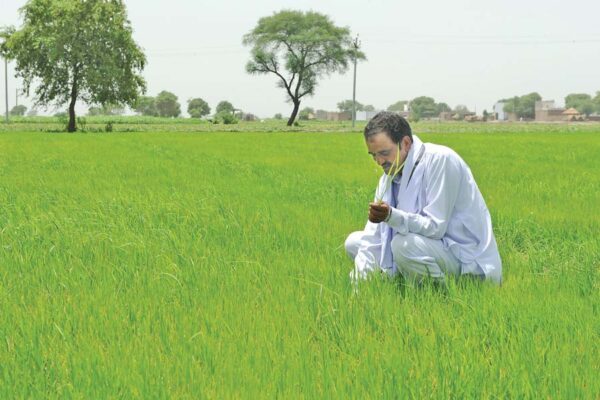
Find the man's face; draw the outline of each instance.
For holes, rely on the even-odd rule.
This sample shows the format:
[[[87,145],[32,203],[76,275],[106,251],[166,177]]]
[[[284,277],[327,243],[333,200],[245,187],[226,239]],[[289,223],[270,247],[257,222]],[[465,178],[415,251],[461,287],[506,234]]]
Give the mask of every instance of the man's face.
[[[381,132],[369,137],[366,141],[368,152],[373,158],[383,169],[385,173],[389,173],[389,171],[396,158],[398,150],[398,144],[394,143],[392,139],[384,132]],[[399,164],[402,164],[406,158],[411,144],[409,137],[406,136],[402,138],[401,145]]]

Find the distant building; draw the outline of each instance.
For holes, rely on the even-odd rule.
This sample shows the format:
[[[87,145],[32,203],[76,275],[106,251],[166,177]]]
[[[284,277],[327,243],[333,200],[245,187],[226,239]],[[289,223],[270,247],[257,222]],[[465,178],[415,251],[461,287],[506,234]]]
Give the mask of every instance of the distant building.
[[[494,104],[493,108],[493,112],[494,116],[497,121],[506,121],[508,120],[508,116],[506,112],[504,110],[505,103],[503,102],[498,102]]]
[[[353,119],[351,113],[347,112],[331,112],[323,110],[317,110],[315,118],[319,120],[336,121],[345,121]]]
[[[568,116],[564,114],[565,108],[560,107],[556,107],[554,100],[547,100],[545,101],[536,101],[535,106],[535,121],[542,122],[564,121],[567,120]]]
[[[382,110],[376,110],[374,111],[357,111],[356,114],[356,121],[367,121],[374,117],[375,115],[381,111]]]

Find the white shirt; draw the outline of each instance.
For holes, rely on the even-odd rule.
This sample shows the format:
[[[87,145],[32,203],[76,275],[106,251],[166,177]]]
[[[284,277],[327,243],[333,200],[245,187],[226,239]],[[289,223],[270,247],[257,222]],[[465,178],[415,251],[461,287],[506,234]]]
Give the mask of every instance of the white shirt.
[[[461,265],[461,274],[484,275],[486,279],[501,283],[502,275],[502,265],[492,227],[490,214],[469,168],[462,158],[450,148],[429,143],[425,144],[414,134],[413,141],[406,159],[394,208],[388,221],[377,224],[368,222],[365,228],[365,234],[355,261],[355,274],[364,277],[370,271],[380,268],[392,275],[397,272],[390,247],[391,235],[412,233],[435,239],[441,240],[445,248],[457,258]],[[388,204],[392,203],[392,191],[390,187],[383,196],[383,201]],[[382,175],[376,193],[383,193],[386,175]]]

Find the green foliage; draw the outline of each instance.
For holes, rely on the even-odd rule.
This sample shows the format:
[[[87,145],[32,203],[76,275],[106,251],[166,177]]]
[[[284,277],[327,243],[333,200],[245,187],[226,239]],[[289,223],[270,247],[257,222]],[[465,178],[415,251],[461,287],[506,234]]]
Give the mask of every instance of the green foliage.
[[[21,116],[25,115],[26,111],[27,111],[27,107],[23,105],[15,105],[10,111],[10,115],[15,116]]]
[[[156,100],[154,97],[146,96],[140,96],[136,101],[133,108],[135,112],[144,116],[159,116],[158,111],[156,107]]]
[[[541,100],[542,98],[538,93],[534,92],[521,96],[516,96],[512,98],[508,99],[498,100],[505,103],[504,108],[504,112],[515,113],[518,118],[522,118],[531,119],[535,118],[535,102]]]
[[[313,95],[318,81],[321,77],[337,72],[342,73],[346,71],[351,61],[355,59],[365,60],[364,54],[353,47],[349,29],[335,26],[328,16],[312,11],[301,11],[285,10],[260,19],[253,30],[244,36],[244,45],[252,46],[251,59],[245,67],[249,74],[264,74],[273,73],[277,78],[278,86],[285,90],[294,107],[287,124],[291,126],[295,120],[302,98],[308,95]]]
[[[594,112],[596,107],[592,98],[589,94],[579,93],[575,94],[570,94],[565,97],[565,108],[575,108],[578,112],[582,114],[589,115]]]
[[[131,134],[44,135],[21,132],[0,134],[0,168],[3,172],[0,188],[0,257],[4,277],[0,281],[0,326],[2,331],[0,399],[197,398],[424,399],[597,399],[600,395],[598,329],[600,322],[600,267],[600,204],[597,197],[600,180],[600,136],[586,124],[572,126],[587,132],[575,131],[565,124],[419,124],[414,130],[473,129],[465,134],[422,134],[424,141],[451,146],[467,161],[487,202],[503,262],[505,282],[501,288],[464,280],[441,291],[375,276],[354,292],[347,279],[353,263],[344,254],[343,242],[349,232],[364,228],[367,207],[379,176],[365,150],[362,133],[264,133],[192,135],[169,131]],[[168,126],[199,126],[199,121],[183,119]]]
[[[201,118],[206,115],[210,114],[211,110],[207,102],[201,98],[196,98],[188,101],[188,108],[187,110],[189,115],[193,118]]]
[[[232,124],[236,124],[239,122],[237,118],[231,113],[226,111],[219,111],[214,117],[214,122],[219,123],[227,125]]]
[[[405,100],[401,100],[394,103],[389,106],[388,105],[387,111],[394,112],[403,112],[405,109],[405,104],[406,106],[409,102]]]
[[[75,0],[29,0],[21,9],[23,20],[22,27],[9,35],[5,48],[10,58],[16,61],[16,75],[21,78],[26,92],[33,87],[35,103],[46,105],[69,105],[69,131],[76,131],[75,104],[79,99],[89,104],[126,104],[133,105],[140,91],[145,90],[145,83],[141,74],[146,62],[145,56],[132,37],[132,28],[128,20],[124,3],[117,0],[108,1],[94,0],[83,1]]]
[[[283,118],[281,113],[277,113],[274,115],[274,119],[281,120]]]
[[[375,107],[372,105],[365,105],[363,108],[364,111],[368,111],[370,112],[375,111]]]
[[[418,120],[422,118],[430,118],[439,116],[438,107],[433,98],[425,96],[421,96],[411,100],[410,104],[411,116],[414,120]]]
[[[181,109],[176,95],[170,92],[166,91],[162,91],[155,97],[155,105],[158,115],[162,117],[172,117],[170,118],[178,117],[181,113]]]
[[[463,120],[465,116],[472,112],[464,105],[457,105],[452,112],[453,112],[453,116],[460,120]]]
[[[308,120],[311,113],[312,114],[314,115],[314,109],[310,107],[306,107],[302,109],[299,114],[299,119],[304,120]]]
[[[346,112],[352,114],[353,106],[353,102],[350,98],[350,100],[345,100],[338,103],[337,102],[337,107],[340,112]],[[356,111],[363,111],[364,109],[364,105],[357,101],[356,102]]]
[[[222,101],[217,104],[216,111],[217,114],[222,113],[226,113],[233,114],[235,110],[234,106],[228,101]]]
[[[452,110],[448,104],[441,102],[443,103],[438,103],[436,106],[436,112],[438,115],[443,112],[448,112],[452,111]]]

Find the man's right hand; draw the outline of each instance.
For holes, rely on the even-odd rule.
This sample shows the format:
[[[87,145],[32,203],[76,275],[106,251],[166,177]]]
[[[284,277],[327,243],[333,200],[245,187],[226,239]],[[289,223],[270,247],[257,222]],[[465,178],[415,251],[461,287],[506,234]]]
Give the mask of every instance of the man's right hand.
[[[370,202],[369,205],[369,221],[373,223],[377,223],[384,222],[388,217],[391,212],[391,207],[387,204],[383,202],[379,203]]]

